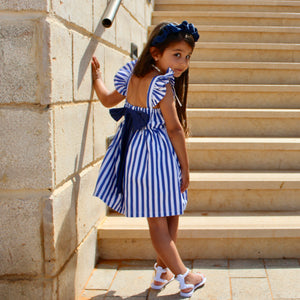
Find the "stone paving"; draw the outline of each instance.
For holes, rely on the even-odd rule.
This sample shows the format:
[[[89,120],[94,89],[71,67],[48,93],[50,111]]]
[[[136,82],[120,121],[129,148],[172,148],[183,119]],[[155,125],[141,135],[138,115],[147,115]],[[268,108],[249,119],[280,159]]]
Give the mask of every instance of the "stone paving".
[[[196,271],[201,271],[206,275],[207,279],[206,285],[196,291],[191,299],[200,300],[300,300],[300,259],[268,259],[246,260],[225,260],[199,260],[185,261],[186,266]],[[154,275],[153,265],[155,261],[144,260],[140,261],[136,260],[130,260],[128,261],[100,261],[92,273],[79,299],[84,300],[90,299],[95,300],[128,299],[136,300],[153,299],[159,298],[167,300],[178,299],[182,299],[179,294],[179,282],[173,281],[162,290],[158,292],[149,288],[152,279]]]

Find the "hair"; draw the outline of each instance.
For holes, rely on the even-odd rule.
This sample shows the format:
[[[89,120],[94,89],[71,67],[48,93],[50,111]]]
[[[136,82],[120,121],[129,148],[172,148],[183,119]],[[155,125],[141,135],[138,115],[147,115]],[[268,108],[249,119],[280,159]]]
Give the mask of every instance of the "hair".
[[[184,41],[194,50],[195,42],[193,36],[183,31],[177,32],[175,33],[173,32],[168,35],[164,41],[154,46],[152,46],[153,39],[159,35],[163,33],[163,28],[170,23],[168,22],[162,22],[155,27],[151,33],[149,38],[143,50],[143,51],[138,59],[133,71],[133,74],[138,77],[143,77],[147,74],[153,69],[151,64],[156,64],[151,54],[150,48],[155,46],[158,50],[162,54],[169,45],[173,43]],[[176,100],[176,108],[178,117],[186,136],[188,135],[188,130],[186,114],[187,95],[188,91],[189,71],[189,67],[181,76],[175,79],[175,91],[182,105],[181,107]]]

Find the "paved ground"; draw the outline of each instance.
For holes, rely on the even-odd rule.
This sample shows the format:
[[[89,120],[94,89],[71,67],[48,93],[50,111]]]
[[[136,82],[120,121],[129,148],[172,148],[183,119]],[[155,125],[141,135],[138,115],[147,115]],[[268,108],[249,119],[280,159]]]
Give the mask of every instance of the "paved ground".
[[[195,271],[202,271],[207,277],[207,282],[205,286],[197,290],[191,299],[214,300],[300,300],[300,259],[265,259],[263,260],[201,260],[185,261],[186,265]],[[101,261],[94,270],[81,295],[80,300],[92,299],[97,300],[126,299],[139,300],[160,298],[165,300],[182,299],[179,295],[179,285],[177,281],[173,281],[166,288],[159,292],[149,289],[150,284],[154,274],[153,267],[154,261],[139,261],[132,260],[128,261]]]

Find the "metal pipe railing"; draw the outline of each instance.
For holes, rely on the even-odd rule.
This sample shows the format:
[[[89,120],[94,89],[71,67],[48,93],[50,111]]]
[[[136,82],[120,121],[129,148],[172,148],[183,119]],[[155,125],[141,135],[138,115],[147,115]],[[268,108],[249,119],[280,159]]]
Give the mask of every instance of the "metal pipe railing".
[[[106,9],[102,18],[102,25],[107,28],[111,27],[112,24],[114,20],[116,14],[118,10],[122,0],[110,0],[109,4],[107,5]]]

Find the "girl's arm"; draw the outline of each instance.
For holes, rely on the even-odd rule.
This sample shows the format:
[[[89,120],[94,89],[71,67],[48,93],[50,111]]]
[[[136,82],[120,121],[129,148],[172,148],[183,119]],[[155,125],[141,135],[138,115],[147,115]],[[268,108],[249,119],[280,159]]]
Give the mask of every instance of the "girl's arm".
[[[184,131],[177,116],[176,105],[173,97],[173,93],[170,85],[168,83],[166,94],[159,104],[162,113],[166,124],[166,127],[169,137],[177,155],[181,168],[182,173],[182,177],[181,192],[184,192],[188,188],[189,182],[189,165],[185,142],[185,136]]]
[[[119,93],[115,90],[111,92],[107,89],[101,77],[100,64],[96,57],[93,57],[91,64],[92,66],[92,71],[93,85],[97,95],[102,104],[106,107],[112,107],[120,103],[125,97]]]

